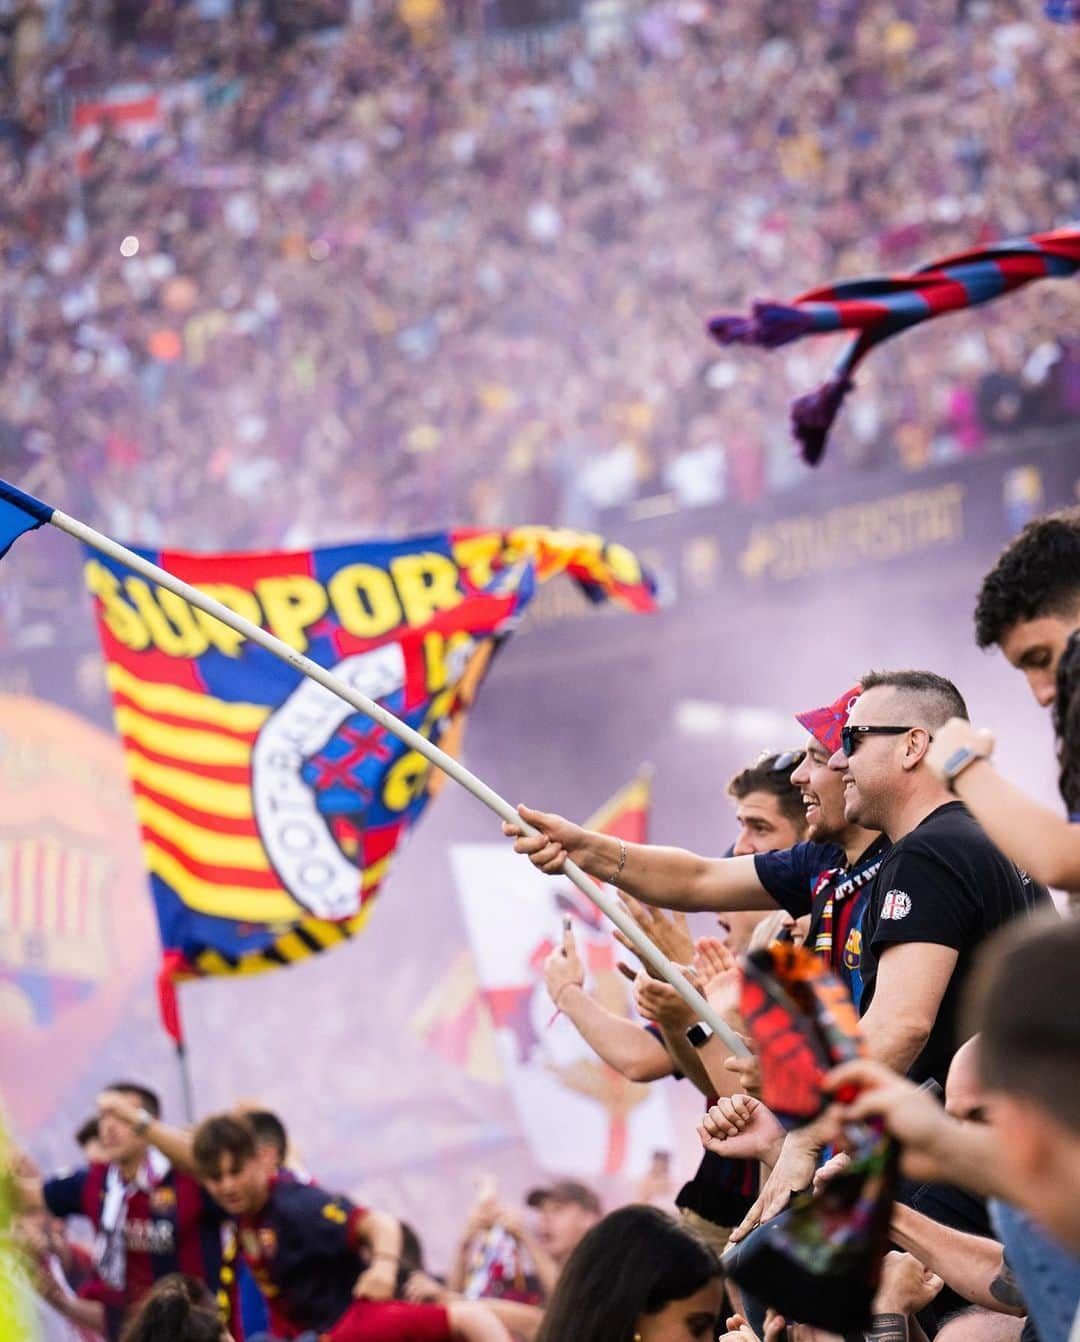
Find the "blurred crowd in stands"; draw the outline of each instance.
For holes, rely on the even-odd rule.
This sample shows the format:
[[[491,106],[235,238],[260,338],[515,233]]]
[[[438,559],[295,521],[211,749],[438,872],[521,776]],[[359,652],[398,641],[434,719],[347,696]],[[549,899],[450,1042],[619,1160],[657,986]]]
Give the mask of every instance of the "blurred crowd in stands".
[[[1077,216],[1080,153],[1072,122],[1076,68],[1071,36],[1025,0],[961,0],[927,7],[910,0],[594,4],[544,43],[526,30],[483,38],[486,7],[419,0],[263,4],[242,0],[9,3],[2,27],[8,91],[0,135],[0,473],[126,541],[188,549],[291,546],[456,524],[595,523],[601,512],[665,491],[682,506],[755,499],[805,478],[787,429],[788,400],[814,383],[838,351],[829,342],[768,357],[712,348],[703,329],[708,314],[763,296],[786,297],[831,278],[906,266],[981,241],[1048,228]],[[922,464],[1006,446],[1013,429],[1064,422],[1080,408],[1076,288],[1062,283],[912,337],[864,372],[834,450],[847,465]]]

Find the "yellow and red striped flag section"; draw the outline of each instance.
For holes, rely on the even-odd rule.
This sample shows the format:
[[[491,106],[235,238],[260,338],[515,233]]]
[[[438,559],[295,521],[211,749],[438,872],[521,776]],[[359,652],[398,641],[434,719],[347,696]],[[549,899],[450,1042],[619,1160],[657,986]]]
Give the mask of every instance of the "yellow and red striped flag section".
[[[640,843],[648,842],[653,770],[651,765],[643,765],[635,778],[621,789],[585,822],[585,828],[623,839],[627,842]]]
[[[94,596],[118,730],[123,742],[165,954],[166,977],[253,973],[289,963],[347,940],[363,927],[398,842],[423,811],[434,789],[429,762],[335,695],[208,615],[115,562],[88,550],[85,577]],[[136,552],[277,636],[444,748],[459,744],[462,724],[493,654],[542,582],[565,572],[591,597],[638,611],[654,609],[653,586],[630,551],[591,535],[533,528],[502,532],[459,531],[396,542],[373,542],[294,553],[205,556]]]

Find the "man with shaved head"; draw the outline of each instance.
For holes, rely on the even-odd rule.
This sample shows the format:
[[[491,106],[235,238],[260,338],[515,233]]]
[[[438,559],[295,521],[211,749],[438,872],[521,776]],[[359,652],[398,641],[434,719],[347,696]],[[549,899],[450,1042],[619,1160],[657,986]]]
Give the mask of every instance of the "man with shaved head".
[[[933,1080],[943,1087],[952,1058],[962,1040],[958,1015],[960,997],[978,948],[994,930],[1049,896],[1002,855],[925,759],[934,735],[951,718],[969,718],[964,700],[952,681],[929,671],[870,672],[860,678],[863,689],[840,732],[841,743],[828,765],[842,774],[846,822],[883,833],[892,841],[875,876],[863,918],[860,961],[862,1033],[870,1056],[918,1082]],[[792,1191],[809,1184],[821,1141],[812,1127],[791,1133],[756,1203],[731,1238],[736,1241],[783,1209]],[[921,1205],[930,1215],[965,1229],[951,1190],[943,1189]]]
[[[886,833],[893,842],[877,874],[864,919],[862,957],[864,1029],[875,1057],[919,1081],[932,1078],[943,1084],[957,1044],[957,1002],[976,950],[997,927],[1029,909],[1044,893],[997,850],[947,784],[927,766],[926,755],[934,735],[950,718],[968,718],[965,702],[953,683],[936,673],[921,671],[871,672],[862,678],[863,693],[854,705],[829,767],[842,772],[846,821]]]

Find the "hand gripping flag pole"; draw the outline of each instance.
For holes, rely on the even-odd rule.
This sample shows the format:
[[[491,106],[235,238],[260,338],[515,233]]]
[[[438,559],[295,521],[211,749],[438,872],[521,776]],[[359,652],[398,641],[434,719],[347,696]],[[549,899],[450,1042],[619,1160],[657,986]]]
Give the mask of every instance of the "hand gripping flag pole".
[[[0,480],[0,558],[20,534],[48,523],[204,611],[319,684],[373,720],[449,776],[501,818],[530,835],[537,833],[505,799],[460,763],[374,701],[265,630],[180,579],[85,524]],[[569,859],[563,874],[623,932],[645,961],[660,974],[737,1057],[749,1056],[749,1049],[682,973],[643,932],[605,888],[598,885]]]

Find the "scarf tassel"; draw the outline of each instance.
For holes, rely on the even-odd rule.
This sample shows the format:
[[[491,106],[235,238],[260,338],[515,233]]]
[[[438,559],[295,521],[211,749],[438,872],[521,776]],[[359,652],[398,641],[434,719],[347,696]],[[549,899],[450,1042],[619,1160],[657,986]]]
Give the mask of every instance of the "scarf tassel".
[[[816,466],[821,459],[825,448],[829,431],[847,395],[854,387],[854,381],[848,375],[840,375],[832,378],[814,391],[796,399],[791,406],[791,420],[793,433],[800,444],[802,459],[810,466]]]
[[[709,321],[708,328],[712,336],[722,345],[747,344],[769,349],[777,348],[797,340],[815,331],[815,321],[808,313],[797,307],[770,301],[760,301],[753,304],[751,316],[719,315]]]

